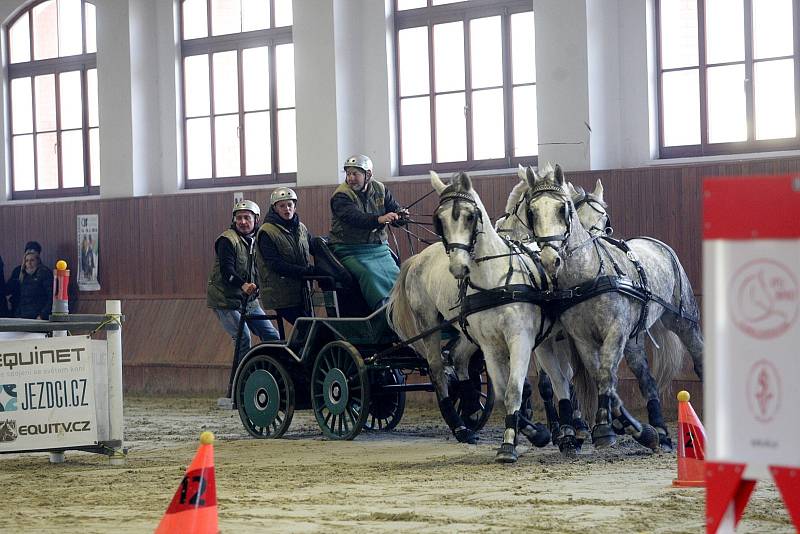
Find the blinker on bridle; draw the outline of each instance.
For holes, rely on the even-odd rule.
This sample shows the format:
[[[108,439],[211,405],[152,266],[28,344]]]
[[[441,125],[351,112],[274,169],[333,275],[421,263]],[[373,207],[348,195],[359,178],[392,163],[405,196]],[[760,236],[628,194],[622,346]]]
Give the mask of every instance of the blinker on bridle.
[[[470,243],[467,245],[459,243],[449,243],[446,239],[444,235],[439,213],[445,203],[450,202],[454,202],[454,211],[459,201],[467,202],[477,208],[477,204],[473,197],[466,192],[456,191],[446,191],[440,197],[439,205],[434,215],[434,228],[436,232],[441,238],[447,255],[454,249],[458,249],[466,251],[471,256],[473,255],[478,233],[477,229],[478,221],[482,222],[482,212],[477,209],[477,216],[473,221],[471,232]]]
[[[541,249],[548,247],[553,248],[558,254],[558,248],[551,243],[556,242],[560,242],[565,246],[571,230],[572,209],[574,208],[569,198],[565,193],[563,189],[548,180],[539,182],[532,187],[526,194],[528,201],[527,213],[528,225],[535,241]],[[546,236],[539,236],[535,234],[532,213],[530,207],[530,203],[540,196],[548,193],[553,193],[565,199],[565,206],[568,211],[565,215],[566,233]]]

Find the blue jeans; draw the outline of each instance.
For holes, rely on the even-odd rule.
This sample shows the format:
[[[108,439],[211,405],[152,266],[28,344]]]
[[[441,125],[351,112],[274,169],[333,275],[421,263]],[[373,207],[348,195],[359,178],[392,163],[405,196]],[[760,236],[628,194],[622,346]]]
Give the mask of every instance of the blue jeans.
[[[243,326],[242,334],[236,354],[236,362],[237,364],[249,349],[251,344],[251,335],[250,328],[254,331],[261,341],[278,340],[280,336],[278,331],[271,321],[266,319],[246,319],[246,323]],[[214,309],[224,329],[231,337],[235,344],[240,317],[240,311],[232,309]],[[254,299],[247,304],[246,315],[265,315],[264,311],[261,307],[257,299]]]

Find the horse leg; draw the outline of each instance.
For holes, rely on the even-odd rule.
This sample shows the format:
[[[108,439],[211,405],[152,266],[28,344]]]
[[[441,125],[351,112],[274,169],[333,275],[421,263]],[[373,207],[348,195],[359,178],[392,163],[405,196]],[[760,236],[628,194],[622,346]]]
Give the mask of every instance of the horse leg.
[[[545,412],[548,426],[555,442],[556,435],[559,433],[559,413],[554,402],[554,395],[552,383],[548,375],[544,370],[540,370],[538,376],[538,389],[543,402]]]
[[[591,436],[588,424],[582,415],[574,386],[570,383],[569,390],[569,397],[572,408],[572,412],[571,423],[576,432],[577,448],[580,449],[584,441],[590,439]]]
[[[441,343],[439,336],[433,335],[425,344],[430,376],[437,393],[439,409],[446,423],[458,441],[473,444],[477,443],[477,434],[468,428],[456,410],[449,393],[448,380],[444,368],[444,361],[441,353],[437,348]]]
[[[674,448],[666,425],[663,418],[657,386],[649,368],[647,357],[641,337],[637,335],[637,338],[629,340],[624,351],[626,362],[637,379],[641,394],[647,400],[648,420],[649,424],[655,428],[658,433],[660,447],[665,452],[671,452]],[[619,429],[619,433],[625,432],[620,425],[615,425],[615,430]]]
[[[540,344],[535,353],[535,360],[538,376],[538,390],[543,403],[548,426],[554,439],[559,430],[559,415],[554,400],[554,394],[551,380],[547,372],[543,369],[541,361],[543,358],[547,358],[556,353],[556,335],[552,335]]]
[[[611,408],[614,428],[630,435],[638,442],[642,445],[654,451],[659,451],[659,436],[654,427],[649,424],[642,424],[627,411],[615,390],[611,399]]]
[[[459,337],[451,349],[450,354],[457,378],[456,386],[456,393],[460,401],[459,413],[469,428],[474,428],[479,413],[483,408],[481,401],[481,379],[480,374],[470,376],[470,367],[471,359],[479,348],[464,337]]]

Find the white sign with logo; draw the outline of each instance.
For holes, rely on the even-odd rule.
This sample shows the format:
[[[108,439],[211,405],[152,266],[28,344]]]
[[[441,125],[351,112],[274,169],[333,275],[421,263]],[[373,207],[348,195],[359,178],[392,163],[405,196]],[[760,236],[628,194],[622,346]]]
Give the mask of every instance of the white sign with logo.
[[[746,478],[768,478],[768,465],[800,465],[797,424],[800,407],[800,385],[794,381],[800,374],[800,248],[797,241],[784,239],[759,240],[711,240],[705,242],[704,258],[715,258],[705,264],[706,291],[714,297],[707,302],[707,354],[716,355],[709,362],[707,392],[714,396],[715,416],[714,439],[711,444],[713,458],[718,461],[734,461],[748,464]]]
[[[0,342],[0,452],[40,450],[95,445],[98,440],[96,414],[93,361],[89,336],[73,336]]]

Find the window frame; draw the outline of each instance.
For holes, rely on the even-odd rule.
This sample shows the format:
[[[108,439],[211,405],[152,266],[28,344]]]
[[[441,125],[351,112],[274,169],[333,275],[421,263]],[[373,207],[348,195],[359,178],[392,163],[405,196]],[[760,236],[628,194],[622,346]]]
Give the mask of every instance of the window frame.
[[[655,22],[658,135],[658,151],[660,159],[666,159],[767,152],[800,149],[800,0],[792,0],[793,14],[793,54],[789,56],[777,56],[759,59],[753,59],[752,0],[743,0],[744,42],[744,61],[732,61],[708,64],[706,56],[705,0],[697,0],[697,37],[698,65],[689,67],[663,68],[662,30],[661,23],[661,5],[664,0],[655,0],[654,18]],[[777,59],[794,59],[794,93],[796,130],[794,138],[755,140],[755,117],[753,72],[755,63]],[[711,143],[708,140],[709,126],[709,117],[707,84],[708,68],[743,63],[745,74],[745,113],[747,124],[747,141]],[[665,146],[664,117],[664,94],[663,81],[665,72],[691,71],[697,69],[700,113],[700,143],[693,145]]]
[[[89,3],[96,7],[96,3],[89,0],[81,0],[82,40],[82,54],[34,60],[34,31],[33,8],[49,0],[36,0],[28,4],[3,25],[5,44],[4,53],[7,73],[6,80],[6,107],[8,114],[8,123],[6,149],[8,160],[7,169],[11,176],[10,199],[17,200],[59,198],[100,194],[100,185],[91,185],[90,131],[96,127],[89,127],[89,111],[87,83],[87,72],[93,69],[97,70],[96,52],[87,53],[86,18],[85,4]],[[54,74],[55,113],[57,144],[61,146],[61,135],[63,131],[61,127],[61,107],[59,74],[74,71],[80,72],[82,107],[82,125],[84,186],[63,188],[62,151],[57,150],[57,159],[58,187],[53,189],[39,189],[35,115],[36,113],[35,76]],[[15,187],[16,178],[14,174],[13,125],[12,94],[11,87],[13,79],[30,77],[32,101],[31,109],[33,124],[31,134],[33,138],[33,162],[35,190],[17,191]],[[30,58],[27,62],[11,63],[10,30],[25,14],[28,14]],[[67,129],[71,131],[79,129]]]
[[[519,165],[538,165],[538,155],[524,156],[514,156],[514,122],[513,91],[511,45],[511,14],[534,12],[531,0],[471,0],[465,2],[432,6],[432,0],[427,0],[427,7],[398,10],[399,0],[394,0],[394,42],[395,106],[397,117],[397,138],[396,143],[400,175],[424,174],[431,170],[442,172],[453,172],[463,170],[491,170],[515,167]],[[474,148],[472,114],[466,112],[466,160],[451,162],[436,162],[437,149],[436,142],[436,95],[450,92],[435,92],[433,25],[451,22],[464,21],[465,97],[465,109],[471,109],[473,88],[471,83],[470,44],[470,20],[493,16],[501,16],[501,29],[503,72],[504,140],[505,155],[499,159],[473,160]],[[428,28],[428,77],[429,117],[431,128],[431,162],[420,164],[403,164],[401,101],[412,96],[400,97],[399,50],[399,31],[406,29],[423,26]],[[536,81],[516,86],[538,85]]]
[[[278,124],[278,114],[280,110],[296,109],[296,101],[294,107],[277,108],[276,46],[293,44],[292,26],[274,27],[275,15],[275,0],[267,0],[270,4],[270,28],[265,29],[184,40],[184,0],[180,0],[178,13],[179,20],[181,95],[179,108],[181,116],[183,175],[183,185],[185,189],[247,185],[260,185],[296,181],[297,172],[277,172],[280,167]],[[216,146],[213,119],[220,115],[214,114],[213,53],[237,51],[237,86],[238,112],[223,115],[237,115],[239,122],[239,127],[246,137],[244,117],[246,113],[242,105],[244,100],[242,52],[247,48],[266,47],[269,59],[269,87],[270,147],[272,172],[268,174],[216,177]],[[188,174],[188,138],[187,134],[185,58],[196,55],[207,55],[209,59],[209,114],[211,137],[211,178],[190,178]],[[240,170],[246,170],[244,137],[239,135],[239,160]],[[206,0],[207,29],[210,35],[212,26],[211,0]]]

